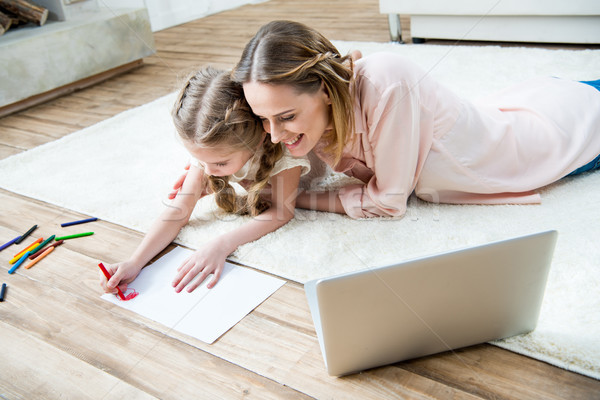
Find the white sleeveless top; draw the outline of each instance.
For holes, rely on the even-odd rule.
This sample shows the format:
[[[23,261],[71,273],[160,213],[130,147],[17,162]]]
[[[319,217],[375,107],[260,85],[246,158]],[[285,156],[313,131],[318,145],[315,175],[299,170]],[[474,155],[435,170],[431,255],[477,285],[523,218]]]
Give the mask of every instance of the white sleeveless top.
[[[272,177],[285,170],[300,166],[302,169],[301,176],[307,175],[311,169],[311,164],[308,157],[293,157],[289,152],[287,148],[283,147],[283,155],[275,164],[269,175]],[[244,165],[241,169],[234,174],[230,176],[229,181],[237,183],[243,180],[254,181],[260,165],[260,159],[263,153],[263,148],[261,147]],[[199,168],[203,169],[202,164],[192,156],[191,160],[191,164]]]

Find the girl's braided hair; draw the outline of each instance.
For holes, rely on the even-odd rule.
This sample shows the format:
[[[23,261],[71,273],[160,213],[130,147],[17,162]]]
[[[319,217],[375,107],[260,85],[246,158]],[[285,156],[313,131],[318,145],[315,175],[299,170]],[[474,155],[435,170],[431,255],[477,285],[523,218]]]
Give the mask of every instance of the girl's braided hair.
[[[242,86],[232,80],[229,72],[206,66],[190,76],[181,90],[172,111],[172,116],[177,132],[183,140],[197,146],[223,149],[233,152],[246,150],[254,154],[261,145],[263,150],[255,180],[247,190],[247,196],[238,196],[229,182],[229,176],[208,176],[209,189],[215,194],[215,199],[218,206],[228,212],[243,215],[248,214],[254,216],[259,214],[269,207],[269,203],[260,196],[261,191],[269,181],[270,174],[276,162],[282,157],[283,151],[280,144],[273,144],[263,129],[261,123],[251,110],[244,97]]]

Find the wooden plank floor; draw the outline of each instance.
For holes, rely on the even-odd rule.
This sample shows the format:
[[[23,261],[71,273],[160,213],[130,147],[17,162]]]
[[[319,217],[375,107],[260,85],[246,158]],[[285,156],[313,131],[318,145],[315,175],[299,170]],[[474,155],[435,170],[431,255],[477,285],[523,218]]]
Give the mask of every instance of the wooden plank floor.
[[[423,399],[592,399],[600,394],[600,382],[490,345],[482,345],[375,369],[343,378],[332,378],[326,374],[302,286],[290,281],[213,345],[208,345],[101,300],[96,263],[100,258],[111,263],[125,259],[140,241],[140,233],[101,221],[94,223],[95,236],[68,242],[37,266],[8,276],[8,262],[15,250],[0,252],[0,272],[9,286],[6,301],[0,305],[0,399],[127,399],[281,398],[358,399],[406,398]],[[142,67],[86,89],[0,119],[0,159],[49,142],[175,90],[187,72],[205,63],[232,68],[244,45],[260,25],[274,19],[294,19],[312,25],[334,40],[388,41],[387,17],[379,14],[377,0],[275,0],[228,11],[156,33],[157,54],[146,59]],[[54,234],[59,222],[86,217],[55,206],[0,190],[0,240],[2,244],[37,223],[36,237]]]

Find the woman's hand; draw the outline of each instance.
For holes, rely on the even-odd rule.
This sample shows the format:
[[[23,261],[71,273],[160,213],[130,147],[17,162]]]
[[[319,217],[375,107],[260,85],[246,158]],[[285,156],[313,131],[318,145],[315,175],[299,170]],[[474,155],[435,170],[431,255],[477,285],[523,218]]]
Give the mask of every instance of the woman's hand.
[[[100,283],[103,289],[107,293],[117,293],[117,285],[124,293],[127,289],[127,285],[135,279],[143,267],[130,261],[121,262],[121,263],[104,265],[108,272],[112,275],[111,279],[107,281],[103,273],[99,270],[100,278]]]
[[[353,61],[356,61],[362,58],[362,52],[359,50],[355,49],[355,50],[350,51],[349,55]]]
[[[185,171],[176,181],[173,186],[173,191],[167,195],[170,200],[174,200],[176,196],[181,193],[184,183],[188,178],[188,174],[190,167],[189,163],[184,167]],[[199,197],[203,197],[212,193],[208,185],[204,183],[203,189]],[[203,180],[205,178],[203,174]]]
[[[175,290],[178,293],[185,288],[189,292],[195,290],[210,274],[214,275],[212,279],[207,285],[208,290],[213,288],[218,281],[223,270],[226,258],[229,254],[222,246],[212,241],[193,253],[177,270],[178,272],[172,283]]]
[[[174,199],[181,190],[181,189],[186,178],[190,167],[190,163],[188,163],[184,168],[186,172],[176,180],[173,186],[173,190],[168,196],[169,199]]]

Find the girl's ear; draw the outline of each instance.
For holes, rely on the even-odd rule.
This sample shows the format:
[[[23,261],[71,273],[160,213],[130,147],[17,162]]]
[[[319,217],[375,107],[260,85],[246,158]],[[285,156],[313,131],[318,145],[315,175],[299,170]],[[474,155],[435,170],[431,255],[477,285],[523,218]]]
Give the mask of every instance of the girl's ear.
[[[324,100],[325,104],[330,105],[332,104],[330,97],[329,92],[323,81],[322,80],[321,85],[320,92],[323,97],[323,102]]]

